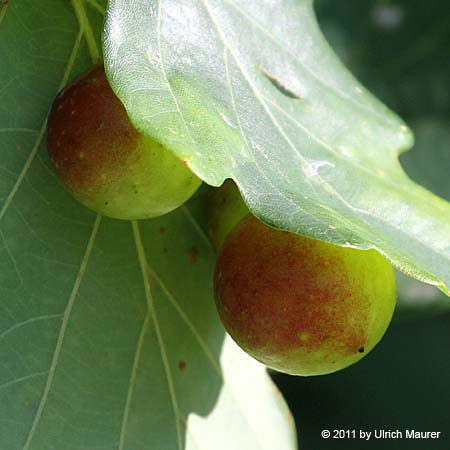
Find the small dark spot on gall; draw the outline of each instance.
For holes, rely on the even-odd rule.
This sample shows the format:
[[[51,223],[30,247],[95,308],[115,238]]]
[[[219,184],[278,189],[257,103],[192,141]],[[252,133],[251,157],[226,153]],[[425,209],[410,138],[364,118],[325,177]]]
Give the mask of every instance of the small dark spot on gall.
[[[107,206],[109,202],[105,201],[107,202],[104,202],[104,205]]]
[[[164,235],[166,230],[164,227],[160,227],[159,232],[160,235]]]
[[[179,369],[179,370],[183,371],[186,367],[186,362],[184,360],[180,360],[178,365]]]
[[[358,350],[359,353],[364,353],[365,349],[364,347],[360,347]]]
[[[198,259],[199,253],[198,249],[194,246],[192,246],[189,250],[189,258],[191,263],[196,263]]]

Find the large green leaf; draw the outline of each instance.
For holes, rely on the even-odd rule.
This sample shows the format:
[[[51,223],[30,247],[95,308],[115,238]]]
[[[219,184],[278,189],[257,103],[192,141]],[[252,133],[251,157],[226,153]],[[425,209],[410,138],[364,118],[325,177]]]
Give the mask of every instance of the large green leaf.
[[[68,80],[98,59],[104,6],[98,3],[20,0],[0,7],[0,399],[0,449],[5,450],[155,449],[168,450],[219,448],[274,449],[293,450],[296,436],[285,405],[265,372],[264,367],[251,360],[226,339],[216,313],[212,293],[213,255],[203,231],[205,190],[199,192],[192,202],[171,214],[158,219],[136,223],[105,219],[83,208],[65,192],[55,177],[45,150],[46,119],[53,97]]]
[[[235,179],[253,212],[272,225],[343,245],[376,248],[390,258],[397,268],[419,279],[434,284],[449,294],[450,276],[450,205],[411,181],[404,173],[398,161],[398,153],[410,147],[413,141],[407,127],[364,89],[344,68],[324,40],[316,22],[311,0],[246,1],[228,0],[111,0],[106,24],[105,55],[110,80],[137,127],[160,140],[175,151],[199,176],[212,185],[219,185],[227,176]]]
[[[448,42],[450,28],[446,26],[448,18],[442,16],[442,11],[448,6],[446,0],[438,0],[427,6],[424,15],[424,4],[419,0],[398,0],[394,2],[386,2],[351,0],[338,4],[332,0],[319,0],[316,5],[319,21],[329,42],[352,72],[378,96],[408,119],[416,137],[416,143],[412,151],[401,154],[400,161],[409,176],[438,195],[450,201],[450,186],[448,174],[450,167],[450,137],[449,126],[450,112],[447,86],[450,75],[450,49]],[[398,274],[398,309],[400,318],[440,312],[450,309],[446,296],[435,288]]]

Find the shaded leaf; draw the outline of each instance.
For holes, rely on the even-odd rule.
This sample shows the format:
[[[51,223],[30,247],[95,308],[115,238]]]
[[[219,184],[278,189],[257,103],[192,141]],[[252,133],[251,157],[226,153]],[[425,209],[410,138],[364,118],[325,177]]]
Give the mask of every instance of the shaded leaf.
[[[0,295],[0,449],[11,450],[54,450],[155,448],[161,450],[209,448],[211,444],[201,423],[215,417],[214,436],[227,449],[243,441],[248,449],[270,448],[269,443],[277,441],[280,449],[289,450],[295,448],[295,434],[285,406],[262,368],[227,343],[221,360],[224,332],[216,313],[212,293],[213,254],[201,227],[204,215],[205,191],[200,191],[193,201],[169,215],[153,220],[136,223],[106,219],[83,208],[65,192],[54,175],[45,147],[46,118],[53,98],[65,83],[90,65],[100,54],[99,38],[102,30],[104,4],[95,0],[66,2],[20,0],[7,2],[0,11]],[[247,374],[252,374],[252,392],[247,383],[236,382]],[[235,424],[233,435],[225,424]],[[267,421],[277,423],[277,428],[266,426]]]
[[[404,173],[398,161],[398,153],[410,147],[413,141],[407,127],[364,89],[345,69],[332,52],[318,28],[310,0],[287,0],[283,2],[216,0],[159,1],[155,0],[111,0],[106,23],[105,55],[110,81],[125,105],[135,125],[143,132],[156,138],[175,151],[207,184],[220,185],[226,177],[234,177],[253,212],[270,224],[341,245],[378,249],[405,273],[438,286],[447,293],[450,280],[450,205],[414,183]]]

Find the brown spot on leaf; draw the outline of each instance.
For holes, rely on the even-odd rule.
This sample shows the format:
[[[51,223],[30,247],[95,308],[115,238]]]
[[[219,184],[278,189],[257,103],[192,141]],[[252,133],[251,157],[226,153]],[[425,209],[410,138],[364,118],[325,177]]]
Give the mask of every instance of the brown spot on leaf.
[[[196,263],[198,259],[199,253],[199,252],[196,246],[192,246],[189,250],[189,258],[191,263]]]
[[[165,234],[166,230],[164,227],[160,227],[159,232],[159,233],[161,236]]]
[[[178,366],[180,371],[182,371],[186,369],[186,362],[184,360],[180,360]]]

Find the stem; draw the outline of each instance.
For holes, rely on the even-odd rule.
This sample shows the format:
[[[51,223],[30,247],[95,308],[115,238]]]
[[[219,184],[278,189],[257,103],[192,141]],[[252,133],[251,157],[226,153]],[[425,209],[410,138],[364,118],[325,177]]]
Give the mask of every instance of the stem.
[[[98,12],[102,15],[105,16],[106,12],[105,8],[99,4],[96,0],[87,0],[87,3],[91,6]]]
[[[87,44],[90,55],[93,63],[97,64],[101,62],[102,58],[95,39],[93,31],[86,12],[84,5],[83,0],[72,0],[72,2],[78,21],[86,39]]]

